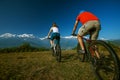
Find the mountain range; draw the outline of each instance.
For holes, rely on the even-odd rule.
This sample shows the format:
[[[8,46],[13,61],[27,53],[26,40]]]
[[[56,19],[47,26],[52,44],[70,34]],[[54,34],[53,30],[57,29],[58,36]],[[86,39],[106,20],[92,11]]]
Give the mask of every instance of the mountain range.
[[[34,36],[33,34],[22,34],[18,35],[16,34],[6,33],[1,35],[0,36],[0,48],[15,47],[19,46],[24,43],[28,43],[32,46],[37,47],[44,47],[49,48],[50,46],[49,39],[48,39],[45,37],[42,38]],[[64,37],[61,37],[60,44],[61,44],[61,48],[64,49],[70,49],[75,47],[77,43],[77,41],[76,37],[68,36]]]
[[[27,42],[28,43],[32,46],[37,47],[42,47],[49,48],[50,46],[49,40],[45,37],[42,38],[34,36],[33,34],[22,34],[18,35],[18,34],[5,33],[5,34],[0,35],[0,48],[1,48],[16,47],[22,45],[22,44]],[[77,43],[77,38],[72,36],[64,36],[66,37],[61,37],[60,44],[61,44],[61,48],[64,49],[70,49],[76,47]],[[120,45],[120,39],[118,40],[111,40],[112,42],[113,43],[117,45]],[[102,38],[101,38],[102,40],[104,39]]]

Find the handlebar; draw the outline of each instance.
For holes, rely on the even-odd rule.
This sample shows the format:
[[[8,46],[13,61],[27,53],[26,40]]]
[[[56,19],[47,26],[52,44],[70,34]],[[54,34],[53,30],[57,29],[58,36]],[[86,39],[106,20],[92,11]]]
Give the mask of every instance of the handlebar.
[[[82,37],[83,39],[87,41],[92,41],[86,37]],[[77,36],[77,34],[70,34],[73,36]]]
[[[77,34],[70,34],[73,36],[77,36]]]
[[[51,39],[50,36],[49,38],[45,38],[47,39]]]

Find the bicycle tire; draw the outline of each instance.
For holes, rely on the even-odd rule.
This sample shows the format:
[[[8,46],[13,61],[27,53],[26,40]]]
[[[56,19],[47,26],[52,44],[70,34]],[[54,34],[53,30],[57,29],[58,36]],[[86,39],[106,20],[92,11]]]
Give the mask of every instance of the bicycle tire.
[[[54,46],[52,49],[51,47],[52,56],[55,56]]]
[[[61,62],[61,49],[60,45],[57,44],[56,47],[56,60],[59,62]]]
[[[81,62],[84,62],[85,58],[85,54],[84,53],[80,53],[79,50],[81,50],[80,44],[78,42],[77,46],[77,50],[78,58]]]
[[[91,56],[91,60],[93,68],[98,79],[101,80],[120,80],[120,70],[119,59],[117,55],[111,46],[105,42],[100,40],[95,40],[97,41],[92,41],[88,48],[88,50]],[[95,56],[95,52],[96,50],[99,54],[99,59],[97,55],[96,54]],[[91,50],[92,48],[92,52]]]

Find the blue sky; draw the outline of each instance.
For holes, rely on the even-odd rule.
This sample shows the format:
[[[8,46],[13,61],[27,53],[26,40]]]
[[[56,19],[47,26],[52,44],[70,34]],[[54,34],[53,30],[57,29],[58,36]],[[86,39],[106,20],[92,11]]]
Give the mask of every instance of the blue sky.
[[[0,34],[8,33],[19,34],[23,34],[25,33],[30,34],[34,34],[34,35],[39,37],[43,37],[47,35],[49,30],[52,23],[52,22],[56,22],[58,25],[60,29],[61,36],[68,36],[71,34],[74,24],[76,17],[80,11],[80,10],[84,10],[89,11],[93,13],[97,16],[98,16],[101,22],[102,28],[102,29],[99,36],[100,38],[113,39],[120,39],[120,1],[118,0],[0,0]],[[81,25],[81,23],[80,22],[76,32],[76,34],[78,30]]]

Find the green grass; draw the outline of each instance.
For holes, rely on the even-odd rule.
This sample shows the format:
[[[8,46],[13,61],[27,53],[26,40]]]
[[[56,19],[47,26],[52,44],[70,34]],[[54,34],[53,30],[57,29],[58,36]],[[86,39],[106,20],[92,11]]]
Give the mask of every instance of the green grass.
[[[62,51],[62,62],[58,63],[53,56],[52,56],[50,51],[36,52],[12,53],[7,54],[9,53],[0,54],[0,80],[97,80],[94,76],[94,74],[91,67],[88,62],[80,62],[77,58],[76,51],[72,50],[68,50],[70,51]]]

